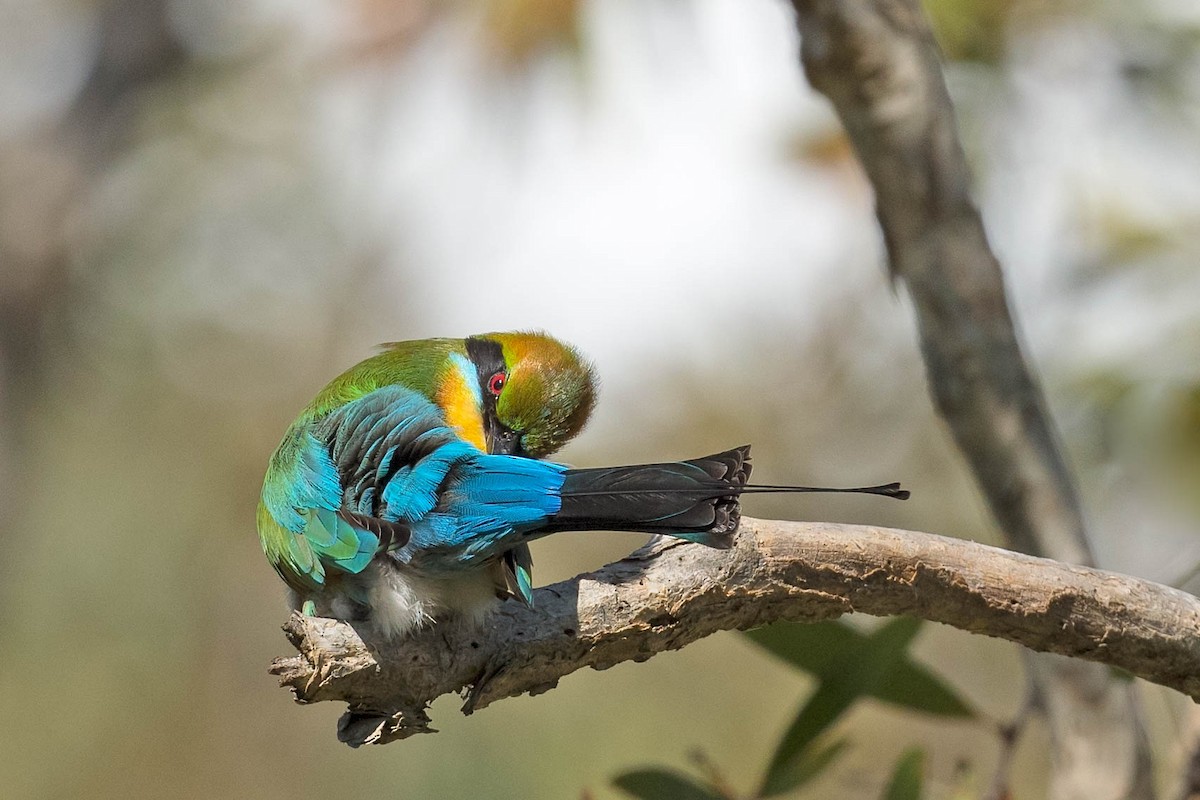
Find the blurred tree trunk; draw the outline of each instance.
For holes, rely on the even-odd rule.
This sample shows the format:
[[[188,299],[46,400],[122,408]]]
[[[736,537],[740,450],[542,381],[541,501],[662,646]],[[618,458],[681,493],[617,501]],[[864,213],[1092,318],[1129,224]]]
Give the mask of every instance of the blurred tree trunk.
[[[918,0],[875,0],[868,2],[793,0],[802,42],[802,62],[810,83],[833,102],[872,184],[892,275],[905,283],[914,302],[931,393],[1012,549],[1087,566],[1094,564],[1073,479],[1060,451],[1041,391],[1023,358],[999,263],[990,250],[979,212],[970,196],[970,180],[935,42]],[[1053,735],[1053,798],[1088,800],[1153,797],[1149,751],[1133,685],[1115,681],[1102,666],[1031,654],[1027,661]]]

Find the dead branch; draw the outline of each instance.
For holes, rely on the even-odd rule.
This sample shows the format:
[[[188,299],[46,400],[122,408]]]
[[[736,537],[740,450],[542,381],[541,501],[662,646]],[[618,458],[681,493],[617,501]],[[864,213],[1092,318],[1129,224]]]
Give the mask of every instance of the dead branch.
[[[293,617],[284,628],[301,655],[277,660],[271,669],[302,703],[339,700],[350,707],[339,723],[339,738],[350,744],[381,743],[432,730],[426,708],[435,697],[468,688],[465,714],[503,698],[552,689],[560,678],[586,666],[601,670],[625,661],[643,661],[664,650],[677,649],[717,631],[754,628],[777,620],[816,621],[855,611],[876,615],[908,614],[973,632],[1007,639],[1033,649],[1098,661],[1200,699],[1200,598],[1137,578],[1071,565],[935,535],[862,526],[745,519],[735,547],[724,552],[664,539],[598,571],[536,591],[536,610],[505,602],[482,631],[445,623],[403,642],[387,642],[368,629],[332,620]]]

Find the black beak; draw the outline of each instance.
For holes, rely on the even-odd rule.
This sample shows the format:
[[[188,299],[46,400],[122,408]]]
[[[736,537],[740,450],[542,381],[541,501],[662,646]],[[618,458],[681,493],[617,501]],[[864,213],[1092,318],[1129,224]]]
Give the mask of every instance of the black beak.
[[[525,456],[520,435],[510,429],[498,425],[494,427],[489,426],[485,433],[485,439],[488,453],[519,456]]]

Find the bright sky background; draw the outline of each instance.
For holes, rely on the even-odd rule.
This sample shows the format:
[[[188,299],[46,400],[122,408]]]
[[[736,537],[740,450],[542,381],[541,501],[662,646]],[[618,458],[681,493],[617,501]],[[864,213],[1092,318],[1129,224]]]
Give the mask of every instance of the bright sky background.
[[[265,461],[290,417],[327,380],[386,340],[536,327],[575,343],[596,361],[604,383],[594,424],[563,456],[578,462],[677,456],[754,441],[757,476],[846,484],[901,479],[915,490],[908,504],[869,498],[746,503],[761,516],[852,520],[987,539],[994,536],[978,493],[929,407],[908,299],[888,283],[870,196],[825,102],[808,90],[796,66],[797,40],[783,0],[587,0],[577,54],[551,51],[512,71],[482,55],[477,5],[429,0],[170,0],[167,26],[184,62],[96,113],[117,135],[66,118],[96,55],[100,2],[0,0],[0,308],[18,311],[0,330],[26,333],[38,358],[28,382],[8,381],[0,351],[0,463],[0,499],[13,498],[0,574],[0,651],[14,655],[0,672],[0,718],[23,720],[1,743],[0,783],[21,796],[147,796],[178,783],[181,796],[394,796],[575,796],[646,760],[685,765],[687,750],[702,745],[746,786],[809,688],[798,676],[730,634],[639,664],[573,676],[552,694],[460,719],[450,698],[434,711],[442,734],[364,754],[332,743],[333,707],[297,711],[263,670],[281,651],[282,590],[260,553],[252,514]],[[956,59],[947,70],[991,239],[1003,262],[1026,342],[1078,472],[1101,565],[1169,582],[1198,561],[1195,448],[1187,449],[1188,412],[1200,407],[1200,5],[1194,0],[1096,0],[1062,7],[1030,2],[984,33],[1000,40],[987,66]],[[831,795],[880,795],[868,779],[916,740],[940,754],[929,774],[946,781],[964,756],[986,774],[996,746],[988,729],[944,726],[872,707],[846,722],[856,748]],[[916,652],[998,717],[1010,714],[1022,692],[1016,648],[930,626]],[[560,537],[538,550],[538,582],[590,569],[635,547],[636,537]],[[1035,730],[1020,757],[1020,779],[1037,786],[1049,747]],[[394,26],[395,38],[356,26],[347,8]],[[10,426],[8,398],[21,396],[29,418]],[[587,742],[560,733],[566,720],[593,735]],[[62,771],[62,751],[80,763]]]

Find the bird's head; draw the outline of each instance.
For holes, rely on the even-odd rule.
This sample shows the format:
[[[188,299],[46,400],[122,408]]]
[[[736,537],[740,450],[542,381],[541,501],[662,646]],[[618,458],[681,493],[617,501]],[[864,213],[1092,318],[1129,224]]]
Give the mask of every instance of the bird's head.
[[[583,357],[572,347],[541,333],[485,333],[465,339],[465,356],[451,373],[447,388],[458,383],[458,389],[440,393],[439,403],[447,413],[448,421],[469,439],[483,438],[482,446],[490,453],[524,455],[539,459],[555,452],[583,428],[594,405],[596,392],[592,369]],[[471,399],[474,408],[455,407],[454,397]]]

